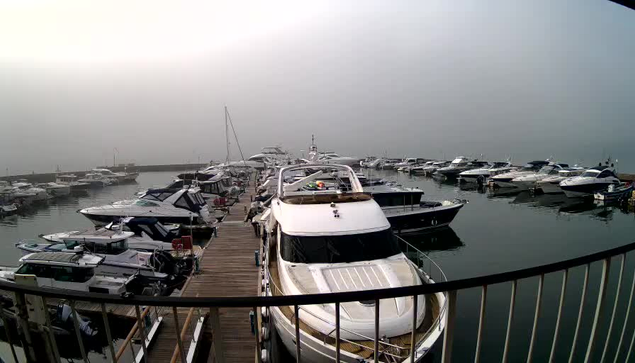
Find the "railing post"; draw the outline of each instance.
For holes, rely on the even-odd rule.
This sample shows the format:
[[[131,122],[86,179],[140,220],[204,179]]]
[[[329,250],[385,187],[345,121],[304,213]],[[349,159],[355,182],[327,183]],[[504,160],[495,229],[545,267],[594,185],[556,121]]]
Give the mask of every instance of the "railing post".
[[[481,304],[479,318],[479,325],[478,329],[476,347],[475,352],[475,356],[474,363],[480,363],[480,354],[482,342],[482,336],[484,327],[484,323],[486,310],[487,290],[488,286],[483,284],[482,289]]]
[[[379,307],[380,301],[381,300],[377,299],[375,301],[375,322],[374,320],[375,326],[374,347],[374,358],[375,362],[379,362],[379,330],[380,306]]]
[[[415,362],[416,342],[416,335],[418,315],[418,296],[414,294],[413,299],[413,309],[412,326],[411,337],[410,358],[410,362],[413,363]]]
[[[48,335],[48,340],[51,346],[51,352],[53,356],[54,362],[59,363],[60,361],[60,357],[54,333],[52,329],[51,320],[50,316],[47,311],[48,307],[47,302],[45,297],[42,297],[42,303],[45,310],[45,318],[46,328]],[[46,336],[43,337],[46,339]]]
[[[541,274],[539,278],[539,282],[537,295],[533,326],[528,355],[527,359],[527,363],[531,362],[533,358],[533,350],[536,338],[538,321],[540,316],[542,297],[543,293],[544,279],[544,274]]]
[[[557,317],[554,332],[549,360],[549,363],[554,362],[555,352],[557,345],[559,335],[559,331],[561,322],[562,313],[565,300],[568,276],[568,269],[566,269],[563,274],[563,279],[561,289],[559,304]]]
[[[516,296],[517,284],[517,280],[513,280],[512,284],[509,313],[507,328],[505,340],[504,347],[502,362],[505,363],[508,361],[509,348],[509,344],[511,335],[511,327],[513,322],[514,316],[515,300]]]
[[[109,348],[111,355],[112,362],[117,363],[117,359],[114,347],[113,341],[109,324],[109,320],[107,315],[106,306],[104,303],[101,303],[102,318],[104,322],[104,325]]]
[[[619,355],[623,341],[626,331],[627,326],[629,322],[630,313],[632,305],[633,297],[635,290],[635,271],[634,271],[632,284],[631,287],[629,299],[627,305],[624,323],[620,336],[620,339],[617,347],[616,354],[614,359],[614,363],[618,362]]]
[[[606,291],[608,282],[611,259],[610,257],[603,261],[603,265],[602,274],[595,314],[586,354],[585,359],[585,363],[591,361],[596,340],[598,332],[598,325],[603,313],[605,302]]]
[[[4,307],[1,302],[0,305],[0,317],[4,325],[7,338],[11,351],[15,363],[19,363],[19,362],[15,349],[13,342],[12,335],[9,323],[8,322],[4,313]]]
[[[568,363],[572,363],[574,358],[578,335],[579,335],[579,330],[584,310],[584,304],[587,292],[589,275],[590,269],[590,263],[586,265],[583,285],[583,289],[581,295],[580,304],[576,326],[572,342],[572,346]]]
[[[71,311],[73,319],[73,322],[77,340],[79,345],[80,350],[84,363],[88,363],[88,359],[87,356],[83,342],[80,329],[79,326],[79,318],[77,312],[75,308],[75,301],[71,299],[70,303]]]
[[[173,312],[174,321],[175,325],[175,329],[177,342],[178,348],[179,346],[180,359],[182,363],[187,363],[186,360],[184,348],[183,343],[181,337],[181,330],[179,325],[177,308],[173,306],[172,308]]]
[[[600,361],[600,363],[603,363],[605,360],[611,336],[615,317],[618,306],[621,289],[622,282],[623,278],[623,274],[625,266],[626,254],[623,254],[621,260],[618,281],[613,309],[612,312],[610,322],[604,347]],[[618,351],[616,354],[620,352]]]
[[[141,346],[143,351],[144,357],[144,361],[148,363],[149,359],[146,343],[145,326],[145,322],[141,319],[141,315],[139,305],[135,305],[135,310],[137,319],[138,329],[139,333],[140,331],[141,341]]]
[[[260,341],[260,329],[261,329],[258,318],[260,314],[259,315],[259,310],[257,306],[254,306],[254,311],[255,327],[254,332],[255,330],[256,355],[256,361],[257,363],[261,363],[262,361],[262,353]]]
[[[216,362],[221,363],[225,363],[224,351],[222,339],[221,327],[219,315],[219,311],[218,307],[210,307],[210,321],[212,329],[212,340],[214,348],[215,354]]]
[[[453,290],[448,292],[447,299],[446,323],[445,325],[442,358],[442,363],[450,363],[452,358],[452,350],[456,313],[457,291]]]
[[[28,362],[35,362],[36,360],[35,352],[33,348],[29,327],[28,312],[27,307],[27,303],[25,294],[20,292],[15,293],[16,300],[16,304],[18,323],[22,331],[23,335],[23,346],[25,355]]]
[[[298,305],[294,305],[295,322],[295,326],[296,348],[296,361],[299,363],[301,360],[300,336],[300,325],[299,312],[300,310]]]
[[[340,361],[340,303],[336,301],[335,306],[335,312],[336,334],[336,362],[339,363]]]

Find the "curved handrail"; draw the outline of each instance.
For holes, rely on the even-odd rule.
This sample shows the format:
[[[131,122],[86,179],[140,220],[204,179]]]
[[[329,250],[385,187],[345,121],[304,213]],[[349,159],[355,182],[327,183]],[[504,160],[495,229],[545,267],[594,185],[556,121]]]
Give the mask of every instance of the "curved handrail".
[[[54,298],[65,298],[70,300],[85,301],[114,304],[160,306],[189,307],[250,307],[281,306],[331,303],[378,299],[386,299],[404,296],[411,296],[453,291],[512,281],[550,273],[580,266],[626,253],[635,250],[635,242],[618,247],[563,261],[507,272],[431,284],[350,292],[282,296],[224,297],[185,297],[117,296],[66,290],[62,292],[56,289],[37,287],[23,286],[12,283],[0,281],[0,290],[10,291]]]

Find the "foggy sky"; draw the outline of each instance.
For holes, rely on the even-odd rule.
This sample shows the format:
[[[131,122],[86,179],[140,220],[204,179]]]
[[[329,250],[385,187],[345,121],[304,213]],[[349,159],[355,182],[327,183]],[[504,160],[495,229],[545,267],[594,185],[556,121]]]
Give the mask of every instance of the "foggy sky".
[[[299,156],[315,133],[318,147],[353,156],[388,154],[395,157],[412,156],[450,159],[457,155],[525,161],[553,156],[557,161],[590,165],[609,155],[620,160],[620,171],[635,172],[635,108],[632,101],[635,94],[635,12],[607,1],[392,1],[322,2],[310,5],[293,2],[175,2],[166,6],[153,1],[90,2],[84,1],[0,1],[0,175],[39,171],[87,169],[113,160],[141,164],[225,160],[224,105],[228,106],[246,157],[266,146],[279,145]],[[240,157],[237,148],[232,144],[232,159]]]

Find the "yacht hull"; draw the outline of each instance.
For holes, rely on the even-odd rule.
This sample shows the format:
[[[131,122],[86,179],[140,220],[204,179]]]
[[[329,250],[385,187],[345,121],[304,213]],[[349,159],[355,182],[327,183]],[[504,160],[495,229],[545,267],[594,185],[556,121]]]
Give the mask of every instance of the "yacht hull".
[[[463,206],[461,202],[449,206],[427,207],[419,205],[406,206],[384,207],[382,209],[391,225],[392,229],[398,234],[412,233],[444,227],[448,226],[453,220]]]
[[[563,193],[563,191],[560,187],[559,182],[542,182],[538,184],[538,187],[544,192],[542,193],[549,194],[558,194]]]
[[[601,183],[593,183],[591,184],[565,185],[560,186],[566,196],[572,198],[591,197],[597,192],[599,192],[607,190],[610,184]]]

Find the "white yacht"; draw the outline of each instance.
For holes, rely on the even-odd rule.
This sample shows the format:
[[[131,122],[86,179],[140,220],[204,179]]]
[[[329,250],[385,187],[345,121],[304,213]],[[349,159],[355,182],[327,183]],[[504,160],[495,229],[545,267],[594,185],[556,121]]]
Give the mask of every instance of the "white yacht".
[[[438,169],[446,167],[450,165],[450,161],[437,161],[428,166],[425,166],[422,170],[424,175],[429,176],[434,174]]]
[[[179,224],[183,225],[200,224],[212,224],[213,218],[209,212],[207,204],[199,192],[193,189],[150,189],[137,199],[120,201],[107,205],[85,208],[78,211],[97,225],[102,226],[125,217],[152,217],[164,224]]]
[[[550,163],[544,166],[537,172],[516,177],[510,182],[519,190],[527,190],[536,188],[536,183],[550,176],[554,176],[558,175],[559,171],[568,169],[568,164],[556,163]]]
[[[109,169],[103,168],[95,168],[91,172],[100,174],[104,177],[115,181],[118,183],[132,183],[136,182],[136,178],[138,177],[139,173],[135,172],[130,173],[126,172],[114,172]]]
[[[49,234],[42,234],[39,237],[53,244],[65,243],[70,241],[80,243],[86,241],[99,242],[112,240],[113,236],[120,240],[125,239],[129,248],[142,251],[153,251],[157,250],[172,251],[173,248],[171,242],[180,235],[179,231],[180,227],[172,225],[168,227],[159,222],[156,218],[151,218],[129,217],[116,222],[111,223],[102,228],[95,230],[80,231],[76,230],[60,232]]]
[[[512,183],[513,178],[514,179],[525,175],[529,175],[537,172],[544,166],[548,165],[549,161],[539,160],[535,161],[532,161],[526,164],[520,169],[500,174],[490,177],[489,185],[493,187],[504,188],[515,188],[518,186]]]
[[[120,294],[127,291],[127,286],[134,278],[109,277],[97,274],[96,270],[105,258],[90,254],[55,252],[39,252],[29,254],[20,258],[20,264],[19,268],[0,267],[0,279],[8,282],[19,283],[23,280],[35,277],[36,282],[38,287],[55,288],[68,290],[114,294]]]
[[[320,152],[317,162],[323,164],[332,164],[352,166],[359,166],[360,159],[358,158],[346,156],[341,156],[333,152]]]
[[[84,177],[78,180],[78,182],[83,183],[88,183],[91,187],[98,188],[102,188],[111,185],[115,183],[115,179],[110,178],[106,177],[100,173],[94,172],[86,173]]]
[[[272,147],[266,147],[262,148],[261,152],[257,154],[251,156],[246,160],[261,163],[276,164],[274,163],[290,159],[289,153],[285,151],[279,146]]]
[[[615,173],[613,167],[606,165],[600,165],[586,170],[582,175],[564,180],[560,183],[560,187],[567,197],[590,197],[594,195],[594,193],[607,190],[610,185],[619,186],[621,182]]]
[[[426,174],[425,173],[426,168],[432,167],[436,161],[427,161],[427,162],[420,164],[412,166],[409,170],[411,174],[420,175]]]
[[[71,191],[70,185],[56,183],[54,182],[49,182],[47,183],[42,183],[36,184],[37,187],[45,189],[48,194],[53,197],[59,197],[68,196]]]
[[[466,158],[462,156],[459,156],[452,161],[448,166],[437,169],[434,175],[438,177],[452,178],[458,176],[462,172],[470,170],[484,167],[488,162],[480,161],[476,160],[470,161]]]
[[[512,170],[513,166],[512,166],[511,162],[492,162],[481,168],[474,169],[461,172],[459,175],[460,180],[467,183],[485,183],[488,178],[492,175],[492,172],[497,173],[506,172]]]
[[[192,264],[187,261],[178,261],[166,251],[158,250],[150,252],[140,251],[128,247],[129,238],[135,236],[133,232],[104,230],[79,232],[62,239],[63,243],[46,243],[20,242],[15,245],[24,254],[39,252],[61,252],[78,253],[89,252],[97,256],[103,257],[103,261],[96,267],[96,274],[115,277],[129,277],[137,274],[151,280],[169,284],[173,277],[180,277],[186,273],[191,272],[190,268]]]
[[[401,162],[394,164],[394,168],[398,171],[403,171],[404,168],[416,165],[419,162],[424,160],[422,159],[411,157],[406,157],[408,158],[404,158]]]
[[[12,193],[14,198],[19,199],[23,199],[31,202],[40,201],[44,201],[50,199],[50,195],[42,188],[34,187],[31,183],[24,181],[19,181],[12,183],[13,192]]]
[[[571,168],[569,169],[559,170],[557,175],[549,176],[537,182],[536,189],[540,189],[543,193],[548,194],[554,194],[563,193],[563,191],[560,187],[560,183],[564,180],[581,175],[586,170],[583,168]]]
[[[62,175],[56,175],[56,183],[63,185],[68,185],[71,191],[85,190],[90,188],[92,184],[77,181],[79,178],[74,174],[66,174]]]
[[[286,173],[309,168],[314,174],[288,184],[279,183],[278,190],[263,218],[267,231],[264,271],[265,295],[294,295],[354,291],[434,283],[431,279],[400,251],[390,225],[379,205],[368,195],[364,193],[361,184],[350,167],[338,165],[327,168],[321,165],[283,167],[278,179],[284,182]],[[380,330],[379,355],[374,358],[373,339],[375,326],[373,318],[376,307],[373,300],[342,303],[340,318],[341,360],[345,362],[410,362],[410,343],[414,328],[416,339],[413,361],[419,361],[429,350],[443,332],[445,319],[440,307],[445,306],[445,294],[417,296],[416,311],[413,297],[405,297],[381,300]],[[335,356],[335,313],[333,304],[305,305],[300,307],[300,334],[302,362],[331,362]],[[267,312],[283,343],[291,354],[296,352],[294,313],[292,307],[270,307]],[[347,174],[350,182],[340,188],[307,191],[304,186],[333,171]],[[416,319],[413,327],[413,315]]]

